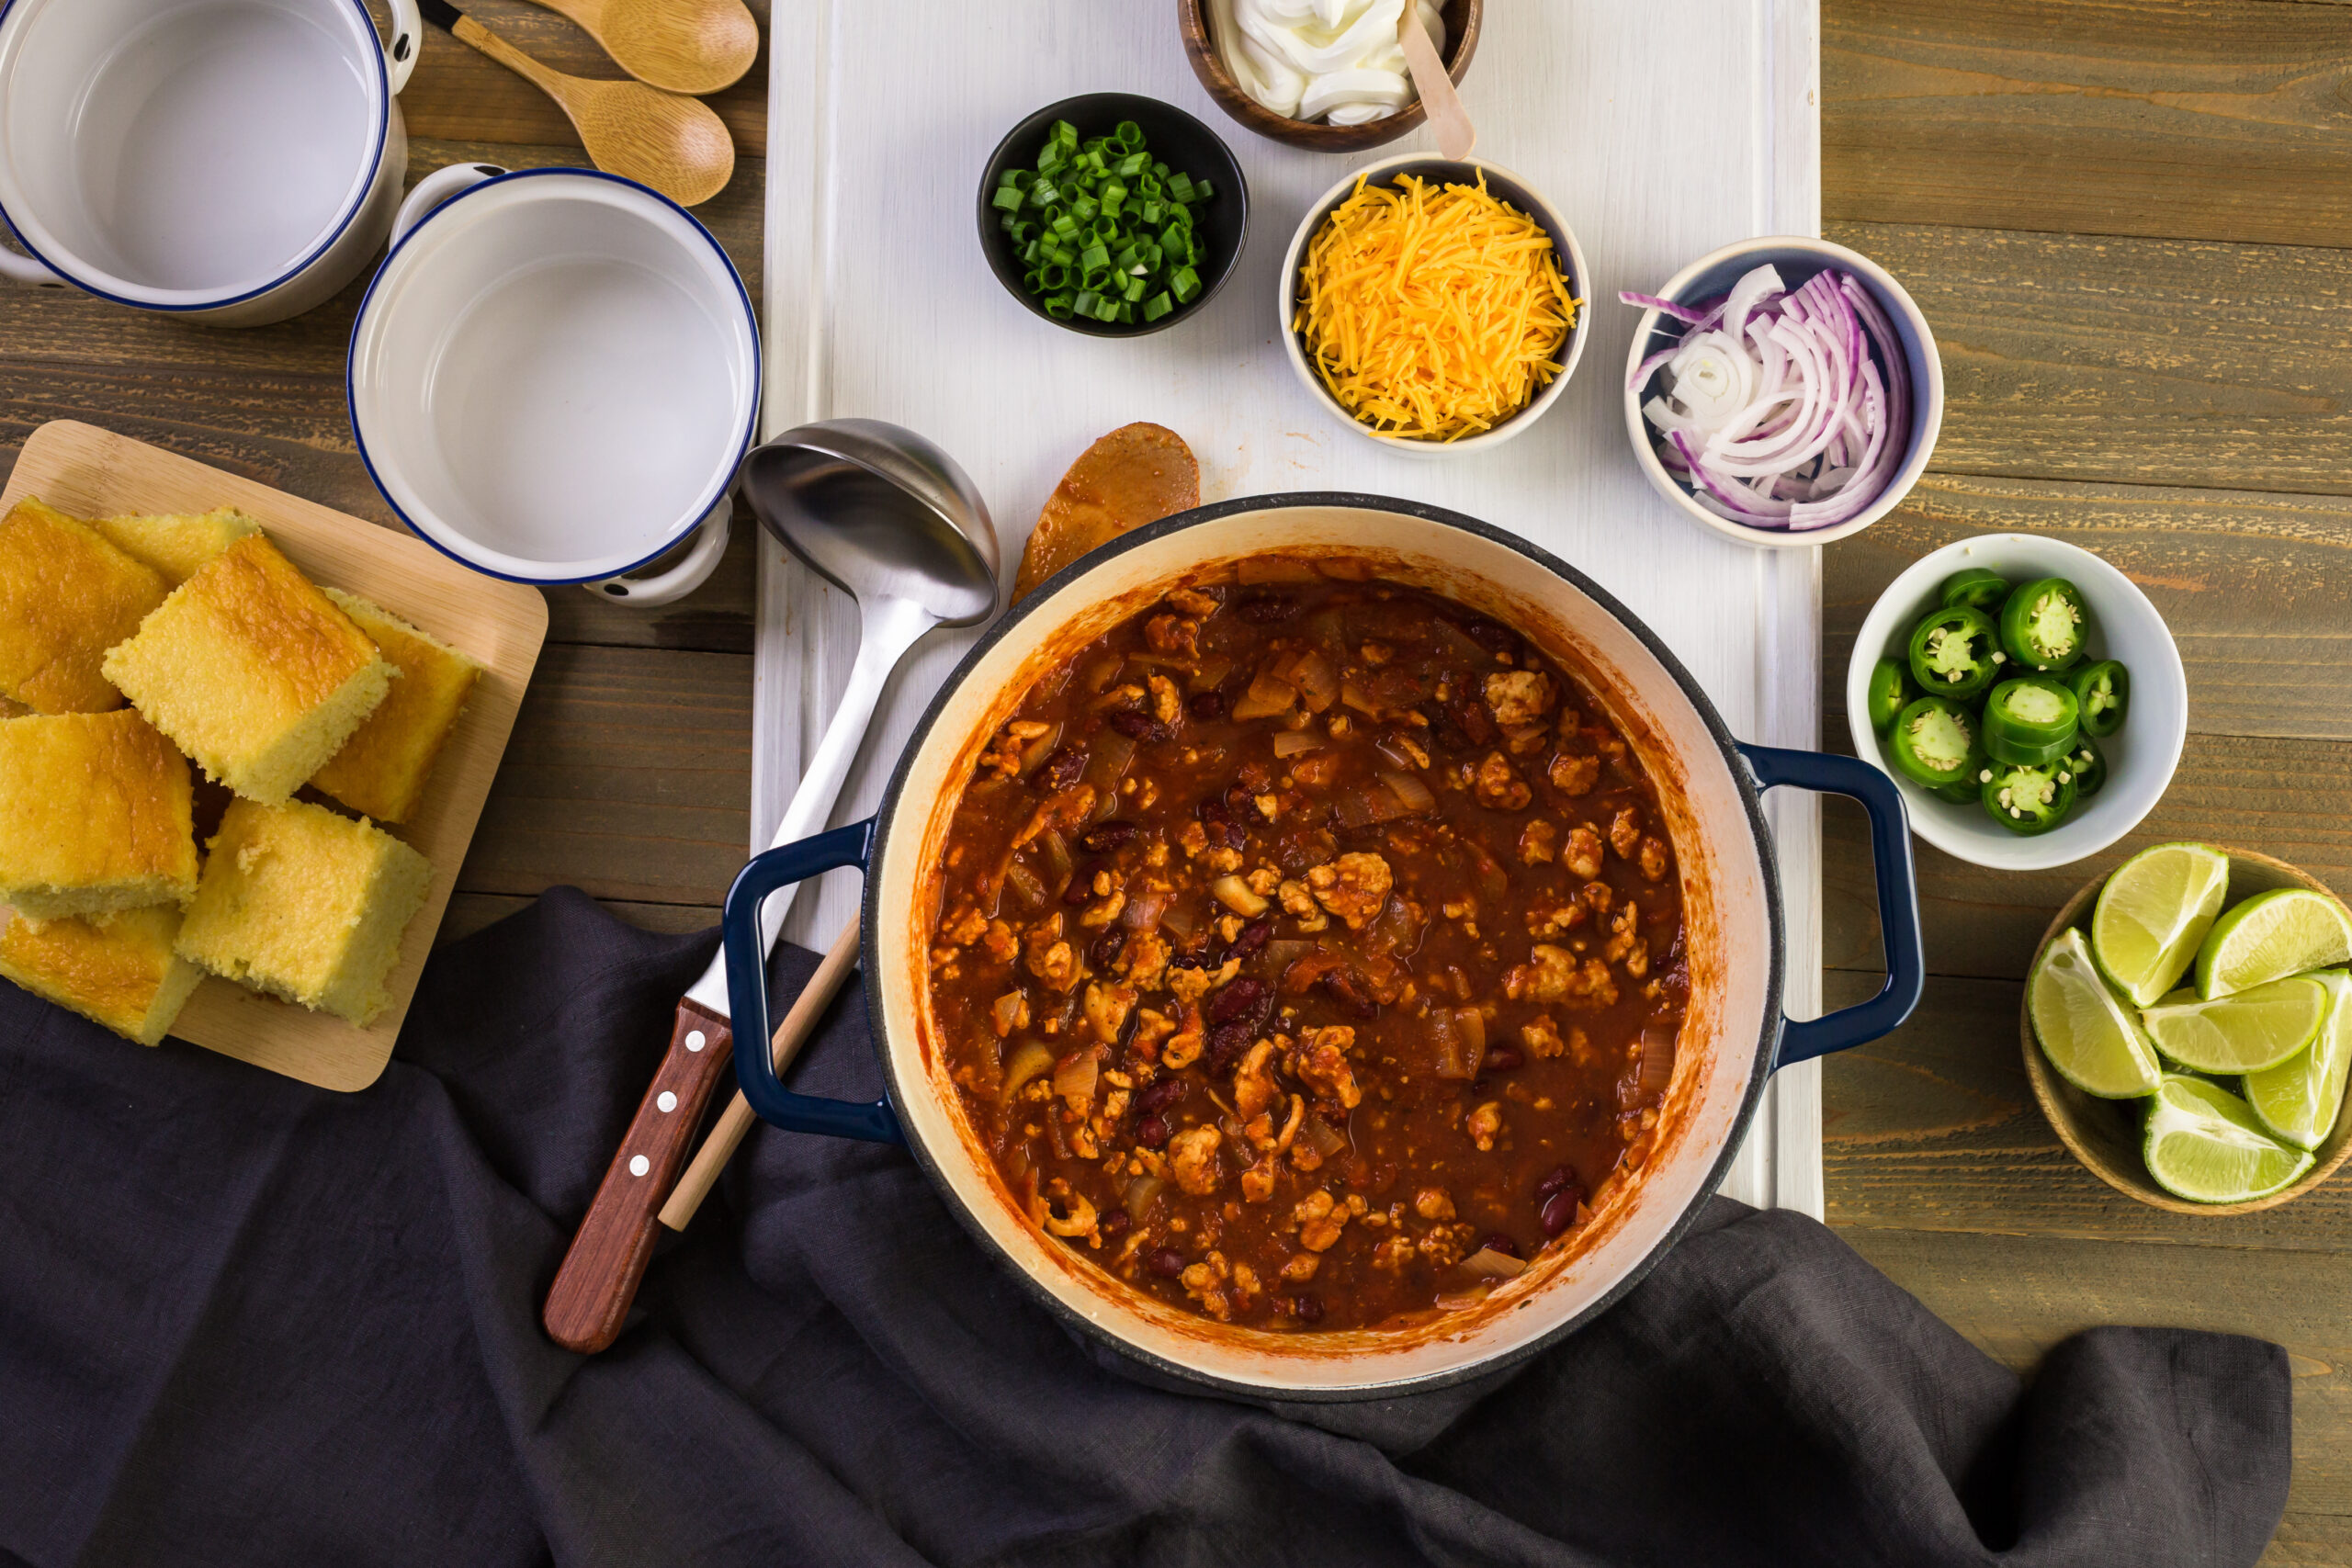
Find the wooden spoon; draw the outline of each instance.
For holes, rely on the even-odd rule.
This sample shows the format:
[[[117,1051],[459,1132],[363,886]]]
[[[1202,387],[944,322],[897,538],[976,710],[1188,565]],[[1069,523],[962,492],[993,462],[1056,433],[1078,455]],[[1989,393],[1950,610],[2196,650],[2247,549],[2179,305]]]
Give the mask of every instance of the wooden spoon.
[[[1476,130],[1413,0],[1407,0],[1400,21],[1400,42],[1417,94],[1422,101],[1443,158],[1458,161],[1468,158],[1476,144]]]
[[[651,187],[684,206],[695,206],[719,193],[732,178],[734,145],[725,124],[707,104],[634,81],[612,82],[579,78],[550,69],[492,33],[446,0],[419,0],[424,18],[528,80],[553,98],[573,123],[595,167]]]
[[[696,96],[718,92],[738,82],[753,64],[758,46],[758,25],[741,0],[535,0],[581,26],[628,73],[656,88]]]

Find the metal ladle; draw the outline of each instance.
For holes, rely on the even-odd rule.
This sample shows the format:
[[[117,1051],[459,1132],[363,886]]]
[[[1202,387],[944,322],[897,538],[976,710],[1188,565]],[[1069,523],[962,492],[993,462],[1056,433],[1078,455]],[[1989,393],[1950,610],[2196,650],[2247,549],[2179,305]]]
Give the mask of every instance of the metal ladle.
[[[809,837],[824,829],[888,678],[910,646],[936,626],[969,626],[986,620],[996,607],[1001,547],[984,503],[967,475],[936,446],[900,427],[868,420],[842,420],[799,426],[752,451],[741,465],[740,482],[761,524],[807,566],[858,600],[862,638],[846,690],[775,833],[776,846]],[[723,950],[677,1006],[670,1047],[614,1156],[548,1291],[541,1319],[554,1342],[585,1354],[602,1350],[618,1335],[654,1247],[658,1221],[682,1230],[756,1119],[737,1092],[690,1166],[677,1175],[707,1100],[733,1065],[731,1012]],[[769,897],[763,911],[763,942],[771,951],[792,898],[788,887]],[[855,953],[851,936],[820,974],[837,986]],[[771,1045],[796,1039],[790,1019]]]

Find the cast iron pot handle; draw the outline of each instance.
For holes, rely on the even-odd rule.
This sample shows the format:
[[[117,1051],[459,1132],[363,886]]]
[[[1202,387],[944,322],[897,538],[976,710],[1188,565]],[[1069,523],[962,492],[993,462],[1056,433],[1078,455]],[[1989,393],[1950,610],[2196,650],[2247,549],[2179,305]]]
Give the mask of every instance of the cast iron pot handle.
[[[789,1131],[899,1145],[904,1137],[887,1098],[868,1104],[793,1093],[781,1084],[771,1055],[771,1025],[764,947],[760,932],[760,908],[765,897],[782,886],[843,866],[867,867],[876,822],[870,818],[765,852],[753,858],[737,876],[725,901],[723,928],[737,1077],[751,1108],[764,1120]]]
[[[1871,1000],[1809,1021],[1785,1021],[1775,1068],[1879,1039],[1900,1025],[1917,1007],[1924,987],[1924,964],[1916,877],[1905,807],[1893,780],[1874,766],[1847,756],[1738,743],[1738,749],[1762,789],[1784,784],[1846,795],[1860,803],[1870,818],[1880,923],[1888,972],[1885,986]]]

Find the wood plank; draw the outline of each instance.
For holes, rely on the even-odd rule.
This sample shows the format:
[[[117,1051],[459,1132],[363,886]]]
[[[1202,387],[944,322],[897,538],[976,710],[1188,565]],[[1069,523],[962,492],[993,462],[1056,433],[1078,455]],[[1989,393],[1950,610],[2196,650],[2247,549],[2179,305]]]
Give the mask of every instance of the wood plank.
[[[2324,245],[2352,244],[2352,12],[2339,6],[2209,0],[1831,0],[1822,7],[1824,215],[1833,219]]]
[[[2352,892],[2352,747],[2331,742],[2267,738],[2223,738],[2191,732],[2174,782],[2149,818],[2114,847],[2071,865],[2036,872],[1996,872],[1963,863],[1914,839],[1929,969],[1936,974],[2022,978],[2045,924],[2078,886],[2150,844],[2189,839],[2260,850],[2299,865],[2341,894]],[[1824,806],[1824,963],[1831,969],[1883,970],[1865,827],[1857,807],[1831,796]]]
[[[390,528],[400,525],[358,459],[346,412],[344,371],[352,322],[366,286],[364,278],[316,310],[287,322],[242,331],[208,329],[114,306],[71,290],[0,289],[0,478],[6,478],[29,430],[54,417],[80,418]],[[550,637],[556,640],[748,653],[752,642],[755,523],[740,507],[729,554],[709,583],[679,604],[650,610],[622,607],[571,588],[549,591]],[[699,209],[755,294],[761,281],[759,181],[755,179]],[[411,181],[451,163],[493,160],[515,168],[560,165],[577,156],[564,149],[422,141],[412,143]]]
[[[542,658],[458,886],[462,892],[529,897],[560,882],[580,886],[599,898],[683,905],[715,905],[741,868],[748,838],[752,706],[751,659],[745,656],[550,644]]]
[[[1914,294],[1939,338],[1947,386],[1947,414],[1932,465],[1946,472],[2330,494],[2352,494],[2352,319],[2341,303],[2352,291],[2352,251],[2148,239],[2114,239],[1929,226],[1831,222],[1825,232],[1887,265]]]
[[[2265,1555],[2259,1561],[2259,1568],[2342,1568],[2352,1563],[2352,1517],[2333,1514],[2307,1512],[2290,1507]]]
[[[2256,1248],[2332,1255],[2352,1253],[2352,1180],[2333,1180],[2277,1209],[2223,1218],[2167,1213],[2117,1192],[2082,1168],[2059,1142],[2035,1102],[2021,1063],[2018,1030],[2023,987],[2015,980],[1937,979],[1912,1019],[1888,1037],[1826,1060],[1824,1073],[1825,1169],[1828,1223],[1848,1231],[1883,1228],[1927,1233],[1984,1233],[2154,1244],[2190,1248]],[[1860,1001],[1876,988],[1876,977],[1832,972],[1825,986],[1831,1006]]]
[[[700,931],[717,927],[722,911],[718,904],[675,904],[607,899],[600,901],[605,908],[624,920],[641,929],[668,933]],[[436,946],[470,935],[495,922],[529,907],[536,897],[514,895],[458,892],[451,900],[435,940]]]
[[[427,26],[415,73],[400,99],[412,137],[564,146],[573,150],[564,162],[578,162],[579,137],[560,107],[528,82],[436,28]],[[594,80],[623,80],[625,73],[588,34],[553,11],[518,0],[469,0],[463,9],[503,39],[552,69]],[[749,0],[761,27],[761,49],[751,70],[734,85],[706,99],[729,129],[740,158],[727,195],[757,197],[764,181],[741,160],[765,152],[768,0]],[[387,15],[381,0],[370,0],[381,28]]]
[[[1922,556],[1958,539],[1989,532],[2021,532],[2059,537],[2100,555],[2143,588],[2173,631],[2188,677],[2192,725],[2206,733],[2352,740],[2352,502],[2320,497],[1929,475],[1892,515],[1824,552],[1824,734],[1846,737],[1845,681],[1860,622],[1894,578]]]
[[[2200,1247],[2149,1247],[2121,1243],[1892,1230],[1849,1230],[1839,1233],[1861,1254],[1988,1354],[2023,1371],[2065,1335],[2100,1324],[2159,1324],[2256,1335],[2286,1347],[2293,1373],[2294,1464],[2289,1507],[2300,1513],[2341,1516],[2352,1512],[2352,1324],[2344,1303],[2352,1293],[2352,1257]]]

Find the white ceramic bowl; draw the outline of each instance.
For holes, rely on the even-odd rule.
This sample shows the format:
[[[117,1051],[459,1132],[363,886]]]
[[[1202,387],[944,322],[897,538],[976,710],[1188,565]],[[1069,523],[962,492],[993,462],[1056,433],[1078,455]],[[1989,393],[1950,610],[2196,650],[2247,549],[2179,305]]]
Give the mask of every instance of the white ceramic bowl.
[[[1389,157],[1352,171],[1324,192],[1310,207],[1295,232],[1278,275],[1277,329],[1294,372],[1317,404],[1358,435],[1393,453],[1425,458],[1451,457],[1493,447],[1521,434],[1557,401],[1574,374],[1585,345],[1594,295],[1589,272],[1575,234],[1541,194],[1513,172],[1480,158],[1452,162],[1433,154],[1409,153]],[[1361,177],[1383,185],[1406,173],[1436,183],[1474,183],[1483,170],[1489,193],[1525,212],[1553,238],[1557,254],[1565,258],[1570,292],[1586,301],[1564,344],[1562,370],[1517,413],[1487,432],[1447,443],[1377,435],[1332,397],[1309,362],[1292,323],[1298,276],[1308,242],[1332,210],[1350,196]]]
[[[2110,846],[2142,821],[2169,785],[2182,751],[2187,728],[2188,690],[2177,646],[2158,612],[2134,582],[2097,555],[2052,537],[2001,533],[1961,540],[1928,554],[1898,576],[1871,608],[1856,640],[1845,682],[1849,730],[1857,755],[1896,777],[1918,837],[1958,859],[1998,870],[2036,870],[2070,863]],[[2130,705],[2122,728],[2098,744],[2109,763],[2109,780],[2098,795],[2076,806],[2056,828],[2038,836],[2018,836],[1993,821],[1979,805],[1942,801],[1894,771],[1867,717],[1869,675],[1879,658],[1902,658],[1912,628],[1939,604],[1939,586],[1952,573],[1972,567],[1994,570],[2016,583],[2047,576],[2064,577],[2081,591],[2089,622],[2086,658],[2120,660],[2130,672]]]
[[[1679,304],[1724,295],[1740,276],[1760,265],[1773,265],[1792,289],[1828,267],[1847,270],[1860,279],[1901,338],[1912,394],[1906,455],[1883,493],[1864,511],[1841,525],[1800,531],[1755,527],[1721,517],[1695,502],[1690,487],[1671,477],[1657,456],[1656,434],[1641,413],[1660,372],[1634,382],[1642,361],[1679,339],[1683,326],[1654,309],[1645,310],[1634,332],[1628,360],[1623,400],[1627,427],[1638,464],[1656,490],[1687,516],[1722,536],[1753,547],[1794,547],[1826,544],[1855,535],[1897,506],[1925,470],[1938,436],[1944,410],[1944,389],[1939,352],[1925,316],[1901,284],[1871,260],[1840,245],[1806,236],[1779,236],[1741,241],[1703,256],[1673,276],[1652,295]]]

